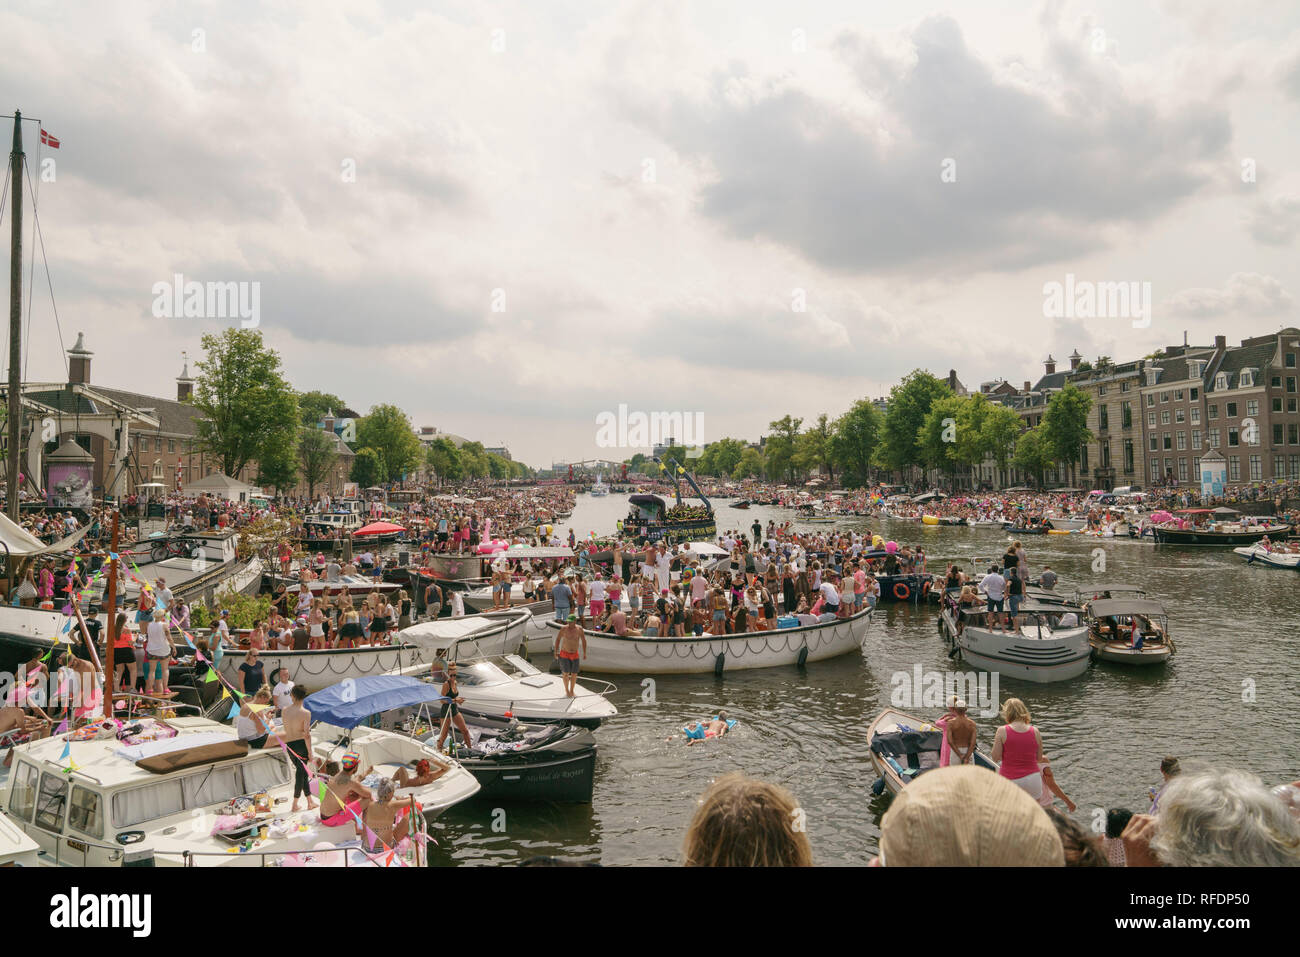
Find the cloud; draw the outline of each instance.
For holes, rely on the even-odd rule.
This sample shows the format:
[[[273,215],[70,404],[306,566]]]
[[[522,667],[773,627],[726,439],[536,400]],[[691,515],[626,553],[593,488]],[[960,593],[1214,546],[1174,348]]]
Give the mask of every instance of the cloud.
[[[1294,300],[1277,279],[1266,275],[1239,272],[1231,275],[1222,289],[1202,288],[1185,289],[1166,300],[1162,308],[1174,317],[1195,319],[1240,317],[1253,319],[1274,317],[1279,313],[1290,312],[1294,307]]]
[[[1286,246],[1291,244],[1300,230],[1300,197],[1284,196],[1269,201],[1263,200],[1257,203],[1248,215],[1247,224],[1251,236],[1257,241],[1267,245]]]

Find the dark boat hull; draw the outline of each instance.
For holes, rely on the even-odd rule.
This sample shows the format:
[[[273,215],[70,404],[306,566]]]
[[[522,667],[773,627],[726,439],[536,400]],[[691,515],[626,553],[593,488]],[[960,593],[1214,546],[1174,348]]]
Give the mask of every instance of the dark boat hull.
[[[476,797],[499,801],[562,803],[591,803],[594,790],[594,773],[597,749],[592,745],[570,753],[555,753],[544,760],[514,761],[496,761],[489,759],[462,759],[460,763],[476,778],[482,788]]]
[[[1190,529],[1168,529],[1157,527],[1152,530],[1158,544],[1234,547],[1253,544],[1268,536],[1277,536],[1286,532],[1285,528],[1265,528],[1248,531],[1224,533]]]

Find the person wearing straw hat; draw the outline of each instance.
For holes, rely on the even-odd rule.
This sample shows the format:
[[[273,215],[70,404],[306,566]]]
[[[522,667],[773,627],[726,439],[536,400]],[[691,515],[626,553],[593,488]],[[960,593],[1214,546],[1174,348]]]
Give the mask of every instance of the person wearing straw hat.
[[[1036,801],[1010,781],[981,767],[971,766],[937,768],[917,778],[899,793],[881,821],[880,855],[871,862],[875,866],[1049,866],[1064,867],[1064,849],[1055,826]]]

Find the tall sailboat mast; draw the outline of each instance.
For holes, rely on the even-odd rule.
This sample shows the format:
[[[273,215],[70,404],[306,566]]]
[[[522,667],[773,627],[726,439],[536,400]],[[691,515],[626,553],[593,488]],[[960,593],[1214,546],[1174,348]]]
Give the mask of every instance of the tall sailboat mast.
[[[7,434],[8,440],[7,516],[16,523],[19,519],[19,460],[21,433],[21,306],[22,222],[22,183],[24,159],[21,130],[22,114],[16,110],[10,159],[11,235],[10,331]]]

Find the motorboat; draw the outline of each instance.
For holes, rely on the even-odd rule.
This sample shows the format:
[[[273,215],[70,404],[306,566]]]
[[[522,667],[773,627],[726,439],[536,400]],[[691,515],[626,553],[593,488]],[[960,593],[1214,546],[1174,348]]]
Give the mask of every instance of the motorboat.
[[[616,688],[612,683],[584,677],[578,680],[574,697],[566,696],[561,678],[541,671],[520,656],[506,655],[497,657],[458,660],[458,687],[464,702],[460,707],[465,714],[504,719],[514,717],[526,722],[564,723],[593,728],[617,714],[617,709],[607,698]],[[395,673],[440,685],[446,676],[434,673],[428,664],[407,665]]]
[[[824,615],[821,622],[809,615],[795,626],[730,635],[688,635],[684,637],[649,637],[584,630],[587,647],[581,666],[583,670],[597,673],[653,675],[658,674],[703,674],[771,667],[800,666],[860,650],[873,612],[867,609],[847,618]],[[547,627],[558,630],[562,623],[551,620]]]
[[[1248,523],[1241,520],[1239,512],[1226,506],[1213,509],[1185,509],[1175,513],[1186,518],[1154,525],[1152,531],[1157,544],[1191,545],[1250,546],[1265,538],[1273,539],[1284,538],[1290,530],[1289,524],[1266,520]]]
[[[1233,552],[1245,558],[1247,564],[1258,564],[1282,569],[1300,570],[1300,547],[1291,547],[1281,544],[1272,544],[1261,541],[1252,545],[1233,548]]]
[[[40,845],[25,833],[23,829],[15,825],[4,813],[0,812],[0,868],[13,867],[38,867],[41,852]]]
[[[128,722],[107,721],[17,746],[0,803],[4,815],[40,846],[40,863],[52,866],[265,866],[270,863],[385,866],[360,850],[355,822],[325,827],[316,810],[290,811],[294,774],[285,751],[272,743],[269,748],[250,750],[232,727],[204,718],[143,719]],[[397,796],[399,804],[413,797],[429,814],[471,796],[479,788],[471,776],[448,758],[398,735],[375,731],[351,745],[371,764],[412,759],[417,753],[450,768],[428,788]],[[313,754],[326,758],[333,752],[328,736],[313,730]],[[417,863],[422,854],[419,840],[403,851],[401,863]],[[423,831],[425,817],[417,815],[417,829]]]
[[[1173,641],[1168,632],[1168,614],[1162,603],[1146,598],[1102,598],[1088,603],[1084,608],[1089,631],[1089,641],[1096,659],[1113,663],[1131,665],[1163,664],[1171,658],[1176,649]]]
[[[895,796],[909,783],[921,774],[938,767],[943,739],[943,731],[924,719],[898,710],[886,709],[875,718],[868,730],[869,757],[881,783],[879,787]],[[998,765],[977,746],[972,756],[972,764],[996,772]]]
[[[447,743],[459,764],[475,777],[481,788],[476,797],[494,801],[566,803],[591,803],[593,792],[597,745],[591,730],[569,724],[520,722],[517,718],[495,718],[461,711],[472,740],[462,742],[454,723],[448,729]],[[379,718],[383,726],[435,746],[442,726],[439,710],[424,703],[384,712]]]
[[[603,497],[609,495],[609,487],[603,483],[603,476],[598,474],[596,481],[592,486],[589,493],[594,497]]]
[[[942,601],[939,629],[950,649],[958,650],[965,661],[973,667],[1005,676],[1037,683],[1048,683],[1072,679],[1083,674],[1090,664],[1089,628],[1083,618],[1083,608],[1073,604],[1028,601],[1019,607],[1014,631],[1003,630],[1004,621],[991,621],[984,602],[974,606],[961,606],[949,595]]]

